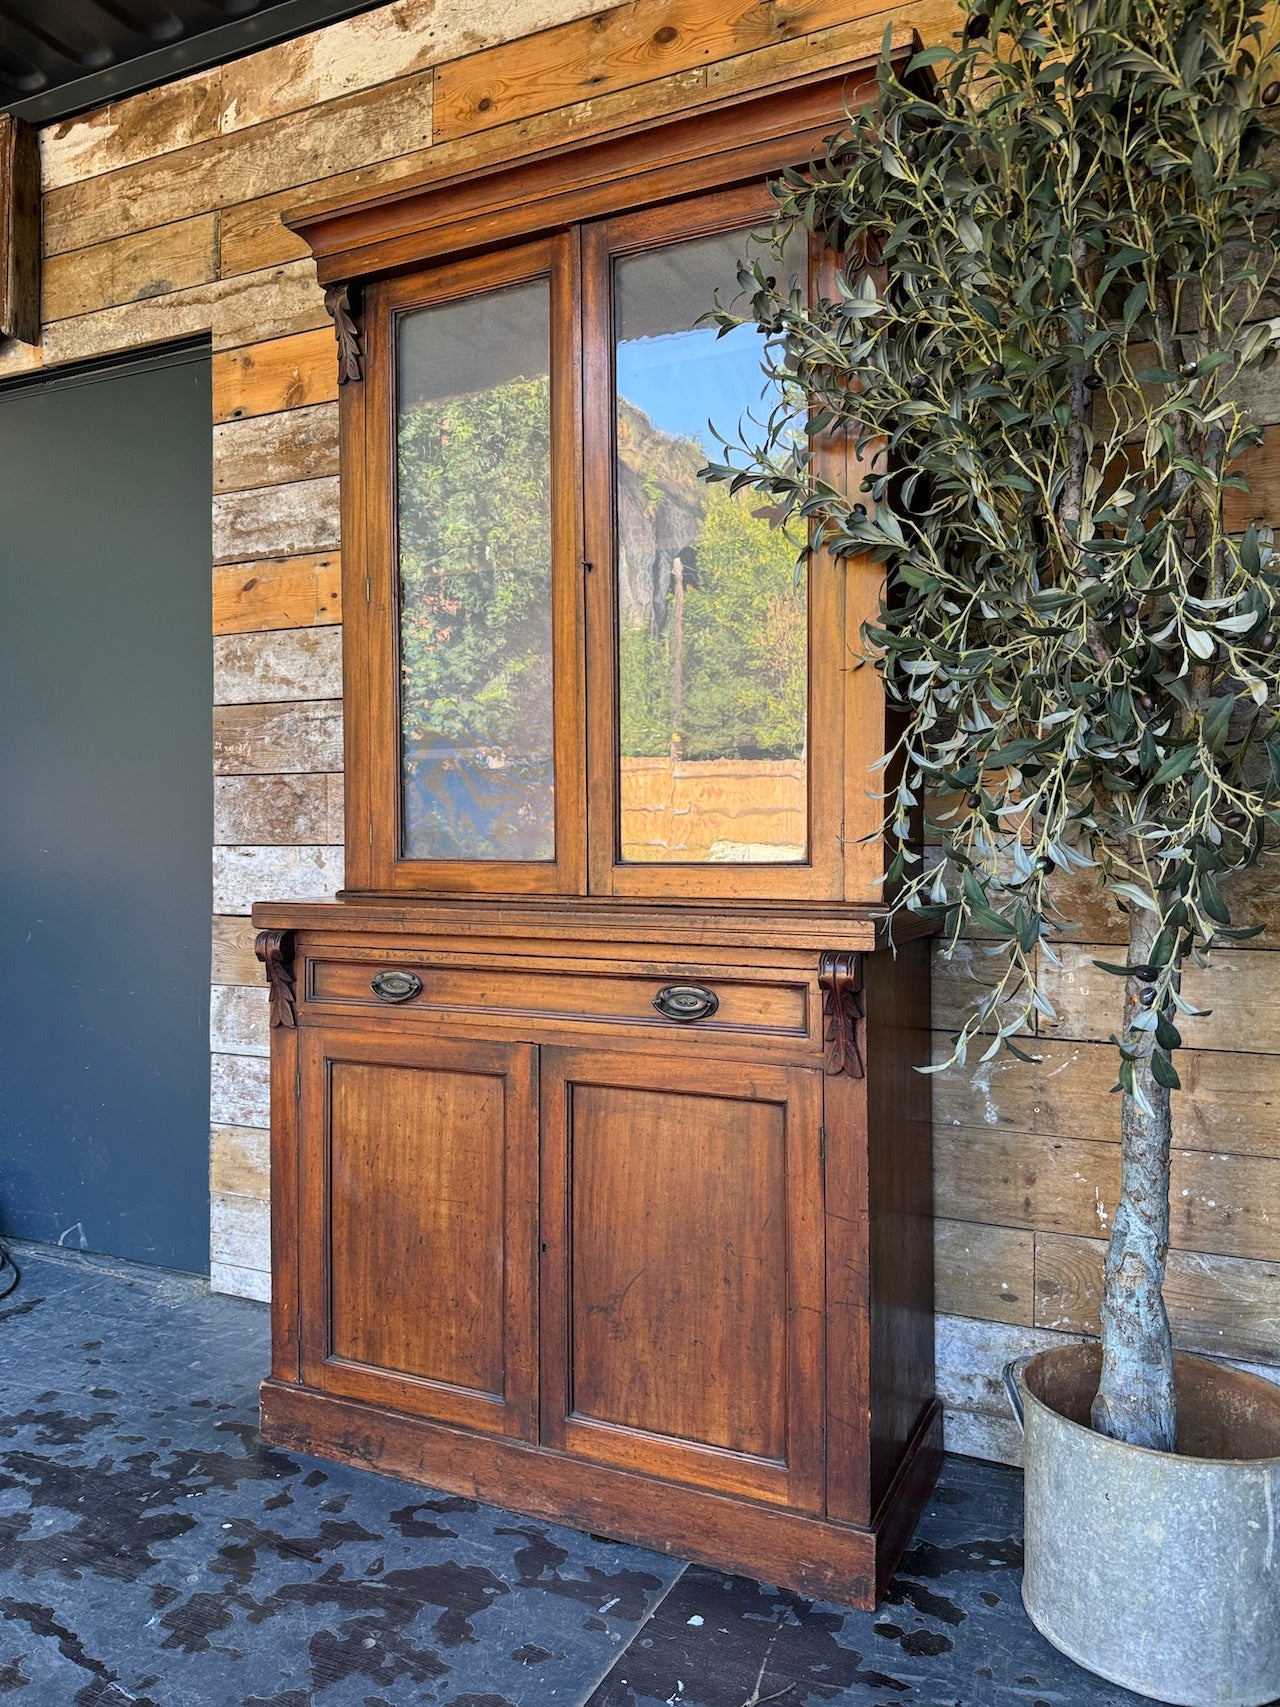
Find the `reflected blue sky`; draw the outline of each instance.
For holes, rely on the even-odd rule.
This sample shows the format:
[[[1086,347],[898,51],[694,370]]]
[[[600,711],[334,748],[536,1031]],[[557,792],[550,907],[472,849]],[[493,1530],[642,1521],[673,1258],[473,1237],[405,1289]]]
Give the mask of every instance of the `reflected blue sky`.
[[[718,339],[714,328],[708,327],[623,341],[616,348],[618,394],[642,410],[656,427],[668,434],[697,440],[711,458],[719,458],[719,447],[708,426],[708,417],[718,432],[732,439],[748,410],[757,420],[764,418],[772,404],[774,387],[769,385],[770,397],[765,397],[766,380],[761,368],[765,339],[753,326],[739,326]],[[748,428],[748,438],[763,437]]]

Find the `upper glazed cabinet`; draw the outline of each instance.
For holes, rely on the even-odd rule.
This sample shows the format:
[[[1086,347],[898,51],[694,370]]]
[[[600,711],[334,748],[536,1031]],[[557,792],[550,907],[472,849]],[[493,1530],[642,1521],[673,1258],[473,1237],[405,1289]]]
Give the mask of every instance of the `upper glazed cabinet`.
[[[806,294],[821,288],[828,257],[802,232],[773,253],[767,171],[803,161],[840,122],[848,76],[757,96],[390,199],[295,220],[315,249],[342,340],[347,657],[348,895],[603,896],[637,900],[876,901],[883,813],[869,768],[885,749],[883,700],[874,672],[857,670],[860,624],[875,611],[876,572],[814,555],[798,565],[796,535],[755,495],[701,478],[726,441],[757,435],[780,396],[764,370],[766,337],[750,324],[720,336],[709,311],[742,300],[739,268],[758,259]],[[845,444],[816,446],[825,473],[861,479]]]

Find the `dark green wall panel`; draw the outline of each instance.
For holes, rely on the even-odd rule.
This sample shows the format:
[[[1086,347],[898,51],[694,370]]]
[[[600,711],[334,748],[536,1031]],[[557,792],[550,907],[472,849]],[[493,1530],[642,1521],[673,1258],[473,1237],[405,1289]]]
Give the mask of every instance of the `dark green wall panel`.
[[[0,1085],[0,1232],[191,1270],[208,1267],[208,1012],[211,818],[210,367],[206,350],[0,392]]]

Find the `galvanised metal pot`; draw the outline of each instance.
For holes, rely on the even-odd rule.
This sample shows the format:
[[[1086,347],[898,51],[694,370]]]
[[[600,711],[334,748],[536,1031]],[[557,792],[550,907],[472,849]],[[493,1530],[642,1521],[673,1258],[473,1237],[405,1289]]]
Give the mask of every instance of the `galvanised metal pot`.
[[[1047,1639],[1077,1663],[1110,1681],[1174,1707],[1262,1707],[1280,1695],[1280,1387],[1188,1353],[1174,1355],[1180,1449],[1174,1455],[1131,1446],[1097,1434],[1087,1424],[1101,1366],[1101,1349],[1095,1343],[1048,1350],[1009,1365],[1004,1378],[1024,1432],[1026,1538],[1022,1598],[1031,1620]]]

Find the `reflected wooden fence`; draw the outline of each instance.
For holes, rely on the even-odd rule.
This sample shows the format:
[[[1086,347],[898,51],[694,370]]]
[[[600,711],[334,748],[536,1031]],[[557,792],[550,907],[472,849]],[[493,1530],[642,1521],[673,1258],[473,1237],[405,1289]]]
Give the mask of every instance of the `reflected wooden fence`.
[[[806,760],[732,760],[676,761],[666,757],[621,759],[621,832],[624,858],[634,861],[701,861],[730,862],[799,860],[805,857],[807,811]]]

